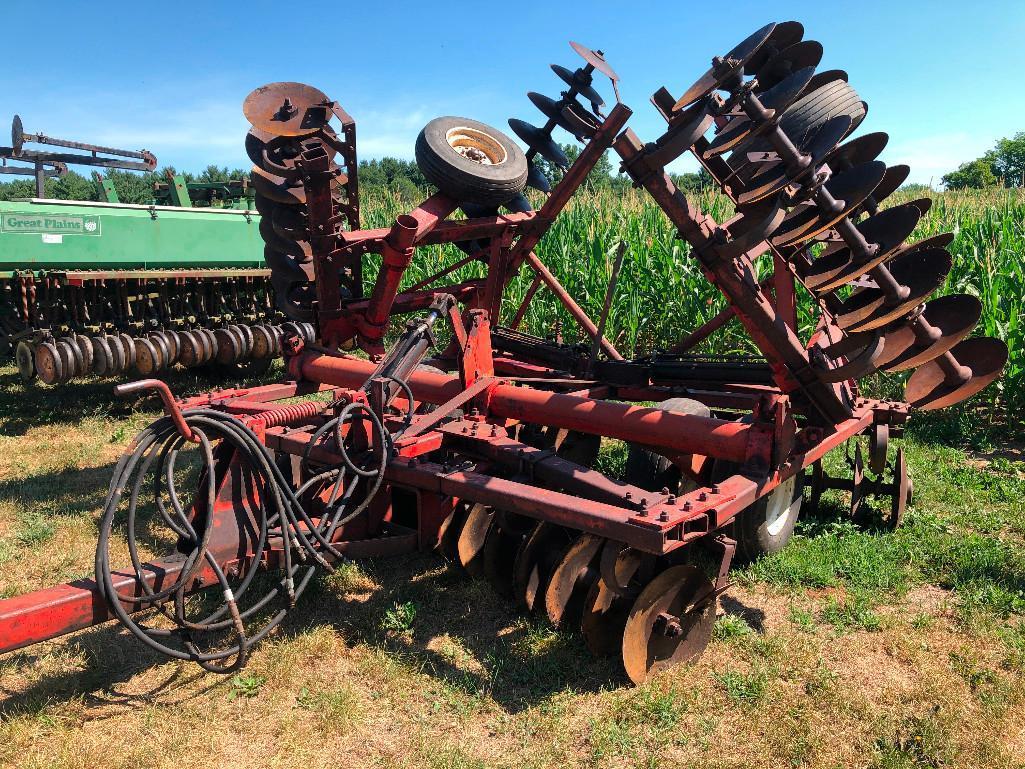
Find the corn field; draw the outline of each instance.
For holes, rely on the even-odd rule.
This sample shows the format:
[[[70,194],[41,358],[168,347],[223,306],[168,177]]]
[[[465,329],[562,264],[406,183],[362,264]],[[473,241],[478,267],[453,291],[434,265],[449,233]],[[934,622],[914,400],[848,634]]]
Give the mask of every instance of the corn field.
[[[592,318],[599,316],[618,245],[624,239],[628,249],[605,333],[626,358],[667,348],[727,305],[719,291],[708,282],[661,210],[646,195],[634,190],[584,189],[577,195],[540,244],[537,253]],[[1025,400],[1025,323],[1020,316],[1025,308],[1025,190],[996,189],[923,193],[900,191],[891,198],[892,206],[926,194],[933,198],[933,207],[919,223],[911,241],[949,230],[957,235],[949,248],[955,264],[939,294],[966,293],[980,297],[984,310],[977,332],[1006,340],[1011,354],[1002,380],[973,401],[982,399],[991,415],[1018,423]],[[556,298],[542,288],[532,301],[520,329],[546,338],[560,330],[565,342],[588,342]],[[416,202],[385,191],[370,191],[363,197],[364,227],[383,227]],[[422,250],[407,273],[405,285],[412,285],[463,255],[449,245]],[[712,353],[757,352],[737,321],[733,321],[695,351]],[[533,275],[525,268],[512,284],[503,309],[503,320],[508,323],[529,287]],[[730,216],[733,207],[724,196],[711,192],[701,195],[698,204],[719,222]],[[815,320],[809,296],[801,294],[799,308],[802,338],[808,338]],[[876,377],[868,386],[896,394],[901,376]],[[469,265],[452,276],[461,279],[484,274],[480,264]],[[771,261],[764,257],[758,266],[762,275],[771,271]]]

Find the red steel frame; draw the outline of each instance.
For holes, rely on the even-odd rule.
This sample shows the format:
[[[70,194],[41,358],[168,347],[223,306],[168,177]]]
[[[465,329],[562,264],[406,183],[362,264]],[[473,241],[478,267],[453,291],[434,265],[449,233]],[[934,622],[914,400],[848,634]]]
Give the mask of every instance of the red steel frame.
[[[768,248],[761,242],[739,256],[723,257],[716,244],[717,222],[697,211],[659,166],[649,168],[643,144],[625,126],[631,110],[618,104],[539,211],[455,221],[447,219],[457,204],[438,193],[387,229],[344,232],[336,249],[326,242],[315,245],[320,334],[328,349],[354,338],[371,355],[381,353],[390,317],[430,307],[439,294],[450,294],[464,307],[449,314],[454,340],[447,358],[454,373],[413,372],[408,379],[416,404],[436,404],[435,410],[418,415],[396,443],[383,485],[367,514],[335,532],[339,549],[352,555],[379,555],[435,546],[445,518],[460,501],[476,502],[604,537],[650,553],[668,554],[719,531],[746,507],[847,440],[879,424],[901,424],[908,416],[907,404],[858,398],[852,383],[826,384],[815,375],[806,344],[797,337],[793,306],[794,278],[776,258],[776,274],[766,285],[753,282],[753,260]],[[736,315],[757,343],[771,366],[774,386],[742,385],[723,381],[694,386],[625,385],[575,376],[532,359],[497,350],[491,335],[491,319],[498,318],[504,289],[525,263],[536,277],[511,326],[516,327],[535,291],[543,284],[553,291],[590,336],[598,330],[532,250],[602,154],[612,146],[619,153],[629,174],[654,197],[689,244],[709,279],[723,290],[732,307],[690,334],[676,347],[687,350]],[[209,406],[237,416],[278,453],[301,456],[328,407],[322,400],[282,406],[279,401],[319,391],[354,398],[377,368],[373,361],[293,341],[288,359],[290,382],[240,390],[224,390],[176,403],[165,387],[161,392],[167,412],[175,417],[183,409]],[[643,490],[511,437],[517,424],[537,425],[643,444],[676,461],[699,487],[683,495]],[[0,653],[102,622],[112,616],[92,579],[85,579],[0,602]],[[404,291],[398,289],[417,246],[474,241],[489,237],[490,246]],[[378,252],[383,263],[370,295],[345,302],[327,280],[333,266]],[[750,412],[749,421],[736,421],[737,413],[703,417],[637,405],[683,394],[715,408]],[[251,552],[232,525],[219,551],[226,566],[242,558],[276,562],[275,542],[262,552]],[[248,514],[234,497],[231,465],[224,465],[215,516],[231,521]],[[487,278],[430,288],[474,257],[487,261]],[[318,216],[318,194],[329,188],[314,173],[308,190],[311,218]],[[178,566],[172,561],[149,565],[155,584],[174,575]],[[729,462],[736,471],[717,483],[712,477],[712,461]],[[401,495],[415,498],[415,525],[399,511]],[[340,459],[320,444],[310,455],[329,464]],[[622,359],[611,342],[600,341],[608,359]],[[401,419],[385,416],[385,425],[397,430]],[[211,582],[210,575],[200,574],[196,590]],[[123,592],[131,592],[132,576],[124,575]]]

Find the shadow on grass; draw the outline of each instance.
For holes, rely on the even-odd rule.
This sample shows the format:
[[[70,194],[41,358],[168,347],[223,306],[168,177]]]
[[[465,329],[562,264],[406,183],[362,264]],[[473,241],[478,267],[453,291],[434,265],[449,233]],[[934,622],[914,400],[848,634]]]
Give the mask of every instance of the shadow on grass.
[[[526,617],[482,582],[473,580],[430,554],[413,554],[403,558],[359,563],[377,584],[369,599],[335,590],[327,577],[315,580],[274,637],[287,640],[319,625],[333,626],[350,645],[360,644],[378,649],[398,660],[405,670],[425,672],[463,696],[491,698],[509,712],[517,712],[561,691],[592,692],[628,684],[617,658],[596,659],[589,654],[579,634],[554,630],[545,619]],[[228,678],[204,673],[191,663],[180,664],[156,686],[138,695],[120,691],[120,684],[167,659],[146,647],[114,623],[77,634],[67,642],[69,655],[86,659],[83,668],[49,674],[17,693],[0,690],[6,701],[0,704],[0,717],[35,712],[48,704],[87,691],[86,704],[159,704],[198,696],[226,682]],[[51,653],[51,648],[30,648],[9,654],[0,665],[30,668]],[[398,632],[387,622],[397,606],[412,606],[408,628]],[[180,687],[205,678],[203,690],[183,694]],[[445,648],[459,648],[459,653],[445,652]],[[438,640],[447,636],[448,646]]]
[[[37,380],[26,385],[12,366],[0,367],[0,436],[22,436],[32,427],[55,424],[75,426],[88,417],[101,416],[113,419],[124,419],[136,412],[157,410],[158,402],[150,395],[121,399],[115,396],[113,390],[117,384],[143,378],[136,374],[110,379],[90,378],[48,387]],[[267,373],[257,376],[247,376],[238,370],[210,367],[187,369],[178,368],[163,373],[158,377],[166,382],[177,397],[194,395],[212,390],[234,387],[248,387],[275,381],[281,378],[283,370],[278,362]]]

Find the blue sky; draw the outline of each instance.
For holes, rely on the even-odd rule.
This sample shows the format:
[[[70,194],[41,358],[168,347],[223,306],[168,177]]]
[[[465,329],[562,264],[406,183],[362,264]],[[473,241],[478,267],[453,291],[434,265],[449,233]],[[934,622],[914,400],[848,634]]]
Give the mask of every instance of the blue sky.
[[[560,83],[547,67],[552,61],[576,68],[579,61],[566,42],[571,38],[603,50],[622,78],[621,97],[636,112],[630,125],[647,141],[664,128],[647,99],[662,84],[677,94],[708,66],[711,55],[722,53],[766,21],[796,19],[826,48],[820,69],[842,68],[871,108],[861,131],[887,130],[891,139],[883,160],[910,163],[913,181],[928,182],[992,146],[997,138],[1025,130],[1025,95],[1019,76],[1025,37],[1025,3],[984,0],[817,2],[533,2],[468,4],[436,2],[264,2],[90,3],[54,1],[47,4],[47,27],[8,36],[2,121],[19,112],[28,131],[155,152],[161,163],[192,171],[210,164],[244,166],[242,101],[251,88],[275,80],[308,81],[341,102],[357,120],[360,157],[411,156],[416,133],[432,116],[464,115],[505,128],[508,116],[542,122],[524,94],[531,89],[557,96]]]

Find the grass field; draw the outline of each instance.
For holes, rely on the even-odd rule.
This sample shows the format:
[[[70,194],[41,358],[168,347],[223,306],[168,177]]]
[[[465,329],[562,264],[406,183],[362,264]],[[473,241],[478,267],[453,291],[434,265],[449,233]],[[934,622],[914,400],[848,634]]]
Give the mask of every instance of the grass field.
[[[791,548],[737,571],[737,585],[721,600],[714,641],[700,662],[668,671],[640,688],[627,685],[613,661],[591,659],[579,637],[523,616],[491,591],[428,553],[400,560],[362,562],[318,580],[285,625],[238,676],[220,677],[154,656],[114,625],[0,657],[0,767],[175,767],[183,765],[410,767],[576,766],[1019,767],[1025,765],[1025,467],[1020,430],[1007,418],[1021,402],[1023,354],[1017,318],[1025,298],[1022,277],[1024,198],[943,194],[921,228],[926,235],[946,221],[959,227],[951,287],[967,286],[985,297],[996,333],[1012,342],[1014,366],[982,412],[973,407],[914,421],[905,438],[916,493],[905,526],[897,532],[855,527],[845,520],[843,495],[831,494],[817,515],[804,515]],[[158,415],[151,402],[114,402],[109,383],[94,381],[24,391],[10,366],[0,369],[0,598],[91,573],[98,513],[115,460],[138,429]],[[620,211],[625,218],[631,252],[610,334],[625,352],[667,343],[688,325],[673,318],[707,318],[719,307],[661,218],[639,196],[616,199],[598,193],[602,215],[579,203],[559,223],[541,254],[591,311],[601,302]],[[534,331],[551,329],[554,306],[539,299],[527,319]],[[211,388],[197,375],[177,374],[171,384],[179,395]],[[600,461],[613,472],[622,467],[624,447],[608,442]],[[370,226],[386,222],[398,201],[368,204]],[[729,333],[716,349],[744,349],[740,333]]]

